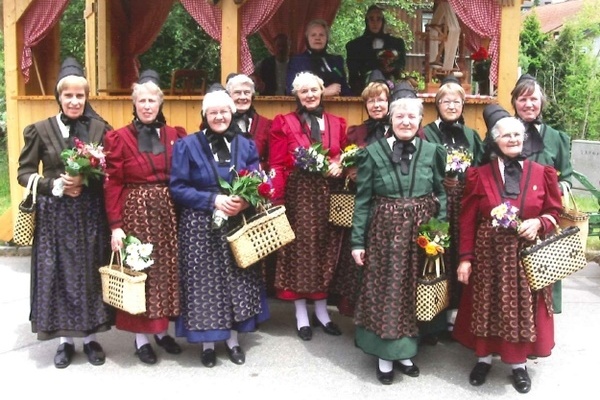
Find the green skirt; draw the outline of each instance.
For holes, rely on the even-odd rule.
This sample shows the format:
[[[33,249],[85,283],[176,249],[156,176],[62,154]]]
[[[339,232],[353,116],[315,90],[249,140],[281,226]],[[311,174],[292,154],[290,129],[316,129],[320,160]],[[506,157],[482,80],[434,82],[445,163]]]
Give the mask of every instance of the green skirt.
[[[404,337],[397,339],[383,339],[372,332],[360,326],[356,326],[355,333],[355,345],[360,348],[366,353],[385,360],[400,360],[412,358],[417,354],[418,338],[414,337]]]

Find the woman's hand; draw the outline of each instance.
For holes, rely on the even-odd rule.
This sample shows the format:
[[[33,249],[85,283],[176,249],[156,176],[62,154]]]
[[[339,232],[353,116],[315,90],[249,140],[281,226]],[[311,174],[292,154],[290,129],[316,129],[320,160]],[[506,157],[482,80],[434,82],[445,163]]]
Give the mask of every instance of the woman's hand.
[[[238,214],[242,211],[249,207],[249,203],[242,198],[238,196],[221,195],[217,195],[215,199],[215,208],[220,210],[228,216],[234,216]]]
[[[328,169],[327,176],[332,177],[339,177],[341,176],[343,171],[343,167],[339,163],[335,162],[331,162],[329,165]]]
[[[116,228],[112,230],[111,239],[111,247],[112,251],[118,251],[123,248],[123,240],[125,239],[126,235],[124,232],[121,228]]]
[[[83,184],[83,177],[80,175],[75,176],[71,176],[65,173],[66,174],[61,174],[61,178],[63,185],[63,194],[72,197],[78,197],[81,193],[82,188]]]
[[[360,266],[364,266],[365,254],[365,250],[363,249],[355,249],[357,250],[352,250],[352,256],[356,264]]]
[[[535,240],[542,225],[538,218],[532,218],[526,220],[522,222],[517,231],[520,237],[525,239],[531,241]]]
[[[351,167],[346,168],[346,176],[351,180],[355,182],[357,178],[357,167],[355,166]]]
[[[468,284],[470,275],[471,275],[472,270],[470,261],[461,261],[457,269],[457,275],[458,281],[464,284]]]
[[[341,84],[337,83],[333,83],[328,86],[324,88],[323,95],[324,96],[339,96],[341,92]]]

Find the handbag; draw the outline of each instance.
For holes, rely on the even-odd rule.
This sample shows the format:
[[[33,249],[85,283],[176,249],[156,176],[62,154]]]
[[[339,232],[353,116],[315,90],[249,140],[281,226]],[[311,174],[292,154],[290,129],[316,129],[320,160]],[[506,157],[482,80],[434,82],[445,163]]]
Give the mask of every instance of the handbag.
[[[527,279],[532,290],[539,290],[549,285],[570,275],[586,266],[587,262],[582,246],[581,239],[579,235],[579,228],[575,226],[571,226],[561,230],[557,225],[556,233],[521,251],[521,259]]]
[[[422,276],[417,279],[416,296],[416,319],[419,321],[430,321],[437,315],[449,306],[450,296],[449,280],[445,272],[444,260],[442,256],[426,258]]]
[[[349,181],[349,177],[347,177],[342,191],[331,191],[329,199],[329,210],[328,221],[336,226],[347,227],[351,227],[352,225],[353,216],[355,201],[355,194],[348,189]]]
[[[247,268],[295,239],[295,235],[285,213],[285,206],[282,205],[269,208],[247,220],[242,213],[243,223],[235,228],[227,234],[227,240],[237,264],[241,268]]]
[[[29,178],[23,199],[19,205],[17,216],[14,226],[14,233],[13,242],[20,246],[28,246],[32,243],[35,226],[35,209],[37,197],[37,188],[39,180],[42,177],[38,174],[34,172]]]
[[[579,234],[581,238],[582,247],[585,254],[587,241],[589,230],[589,214],[584,212],[580,212],[576,203],[570,186],[564,182],[560,182],[563,192],[562,201],[563,209],[559,217],[559,228],[564,229],[570,226],[577,226],[579,229]]]
[[[113,264],[115,252],[113,251],[108,265],[98,268],[101,275],[103,301],[108,304],[114,307],[134,315],[144,313],[146,309],[145,284],[147,277],[146,273],[135,271],[123,266],[123,261],[120,252],[117,253],[118,265]]]

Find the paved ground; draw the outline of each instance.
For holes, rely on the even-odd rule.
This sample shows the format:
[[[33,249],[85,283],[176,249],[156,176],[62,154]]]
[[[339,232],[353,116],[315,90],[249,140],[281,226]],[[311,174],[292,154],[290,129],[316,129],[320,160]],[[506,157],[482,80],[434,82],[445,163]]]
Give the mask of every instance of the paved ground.
[[[290,399],[437,399],[524,398],[535,399],[562,398],[596,398],[600,355],[600,266],[592,261],[586,268],[564,281],[563,313],[555,317],[556,346],[551,357],[529,361],[528,366],[533,382],[531,393],[524,395],[518,394],[510,384],[508,367],[495,360],[486,385],[476,388],[468,384],[468,374],[475,361],[473,353],[454,342],[441,342],[436,346],[423,346],[415,360],[422,372],[417,379],[396,374],[396,380],[392,386],[382,386],[375,378],[375,361],[353,345],[353,327],[351,319],[339,316],[332,308],[332,315],[344,331],[343,337],[331,337],[316,329],[312,342],[301,342],[295,335],[292,304],[271,300],[272,318],[256,333],[241,335],[241,343],[247,354],[247,363],[238,367],[227,360],[223,346],[217,346],[218,364],[211,370],[200,365],[198,347],[180,341],[185,351],[179,356],[168,355],[158,349],[159,363],[153,366],[142,365],[133,354],[133,335],[114,329],[98,336],[107,353],[107,363],[97,368],[88,364],[79,341],[75,341],[77,353],[71,366],[64,370],[55,369],[52,361],[57,345],[56,341],[42,342],[35,339],[28,322],[29,302],[29,257],[0,256],[0,314],[4,319],[0,333],[0,377],[5,399],[7,394],[18,393],[28,397],[49,400],[72,397],[91,399],[113,399],[232,398],[240,396],[267,399],[283,398]]]

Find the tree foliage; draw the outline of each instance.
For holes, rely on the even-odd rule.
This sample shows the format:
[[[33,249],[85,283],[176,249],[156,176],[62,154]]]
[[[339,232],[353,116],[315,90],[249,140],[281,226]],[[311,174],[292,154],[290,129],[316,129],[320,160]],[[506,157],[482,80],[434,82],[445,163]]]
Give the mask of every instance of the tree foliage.
[[[543,53],[544,47],[549,39],[548,35],[542,32],[540,22],[535,13],[530,13],[524,20],[522,29],[520,36],[519,63],[523,70],[535,76],[542,65],[543,61]]]
[[[600,0],[594,0],[587,3],[582,12],[573,20],[566,23],[558,38],[554,41],[550,41],[544,49],[542,65],[537,74],[538,80],[543,87],[548,100],[548,104],[543,117],[554,126],[571,134],[573,139],[596,140],[600,138],[600,74],[600,51],[598,43],[600,39],[600,18],[596,11],[600,5]]]

